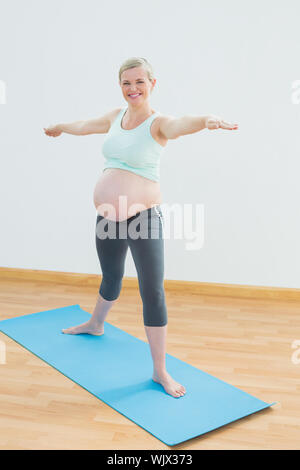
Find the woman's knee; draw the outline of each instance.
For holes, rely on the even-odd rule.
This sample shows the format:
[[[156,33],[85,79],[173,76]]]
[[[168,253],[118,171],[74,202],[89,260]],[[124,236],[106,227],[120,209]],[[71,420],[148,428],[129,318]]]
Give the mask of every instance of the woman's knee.
[[[143,304],[143,308],[144,326],[165,326],[167,323],[167,310],[165,298],[165,294],[163,286],[152,289],[145,289],[141,294]]]
[[[123,276],[115,277],[111,276],[107,277],[108,276],[103,275],[101,283],[99,290],[99,294],[106,300],[113,301],[111,300],[115,300],[119,297],[121,290],[122,286],[122,282]]]

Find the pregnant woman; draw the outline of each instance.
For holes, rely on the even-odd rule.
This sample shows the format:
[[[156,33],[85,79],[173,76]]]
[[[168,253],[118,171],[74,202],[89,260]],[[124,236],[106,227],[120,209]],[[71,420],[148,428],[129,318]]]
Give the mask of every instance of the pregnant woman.
[[[44,129],[46,135],[56,137],[63,132],[76,135],[107,134],[102,147],[105,163],[103,172],[94,190],[94,203],[98,214],[96,222],[96,246],[102,273],[102,279],[96,304],[90,320],[83,324],[62,330],[65,334],[75,334],[86,333],[101,336],[104,332],[104,321],[110,309],[120,294],[127,250],[130,248],[138,275],[139,289],[143,305],[143,319],[153,361],[153,380],[161,384],[166,392],[174,397],[182,397],[186,391],[184,385],[179,383],[167,372],[165,362],[167,326],[167,312],[163,282],[164,276],[164,258],[163,215],[161,209],[161,195],[159,183],[159,162],[168,140],[205,129],[237,129],[237,125],[228,123],[215,116],[187,116],[176,118],[155,112],[150,105],[150,97],[156,82],[151,65],[145,58],[133,57],[124,62],[119,71],[119,82],[127,107],[117,108],[99,118],[56,125]],[[140,228],[140,237],[132,236],[132,224],[136,227],[138,221]]]

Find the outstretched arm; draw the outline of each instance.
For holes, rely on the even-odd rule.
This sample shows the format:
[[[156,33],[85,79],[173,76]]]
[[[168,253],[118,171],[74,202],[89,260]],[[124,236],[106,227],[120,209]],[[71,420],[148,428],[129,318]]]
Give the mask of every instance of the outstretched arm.
[[[123,108],[116,108],[100,117],[93,119],[84,120],[67,123],[63,123],[48,127],[49,128],[43,128],[46,135],[53,137],[59,136],[63,133],[66,133],[81,136],[92,134],[101,133],[106,133],[110,130],[111,123],[115,118],[117,114]]]
[[[168,139],[175,139],[181,136],[195,133],[202,130],[206,128],[210,130],[222,128],[222,129],[233,130],[238,129],[238,124],[234,124],[226,121],[219,117],[214,115],[200,116],[196,116],[188,115],[178,118],[165,116],[161,119],[160,128],[161,133]]]

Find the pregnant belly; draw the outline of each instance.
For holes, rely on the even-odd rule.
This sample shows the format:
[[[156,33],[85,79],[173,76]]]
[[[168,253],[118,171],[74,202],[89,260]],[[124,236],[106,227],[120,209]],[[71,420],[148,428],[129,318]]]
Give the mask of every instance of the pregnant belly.
[[[161,203],[161,195],[159,183],[148,179],[126,170],[108,168],[104,170],[97,183],[94,192],[94,204],[99,214],[111,220],[118,221],[125,220],[139,212]]]

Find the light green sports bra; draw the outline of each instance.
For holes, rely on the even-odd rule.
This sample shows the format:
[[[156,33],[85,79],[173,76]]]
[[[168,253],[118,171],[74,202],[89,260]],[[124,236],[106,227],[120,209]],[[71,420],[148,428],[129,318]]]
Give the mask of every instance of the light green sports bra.
[[[160,113],[154,113],[141,124],[135,128],[130,130],[123,129],[121,126],[122,119],[128,108],[123,108],[119,113],[117,117],[112,124],[105,138],[102,146],[102,150],[105,160],[103,171],[107,168],[117,168],[127,170],[154,181],[159,181],[160,173],[160,158],[165,148],[156,141],[152,136],[150,132],[150,128],[153,121]]]

